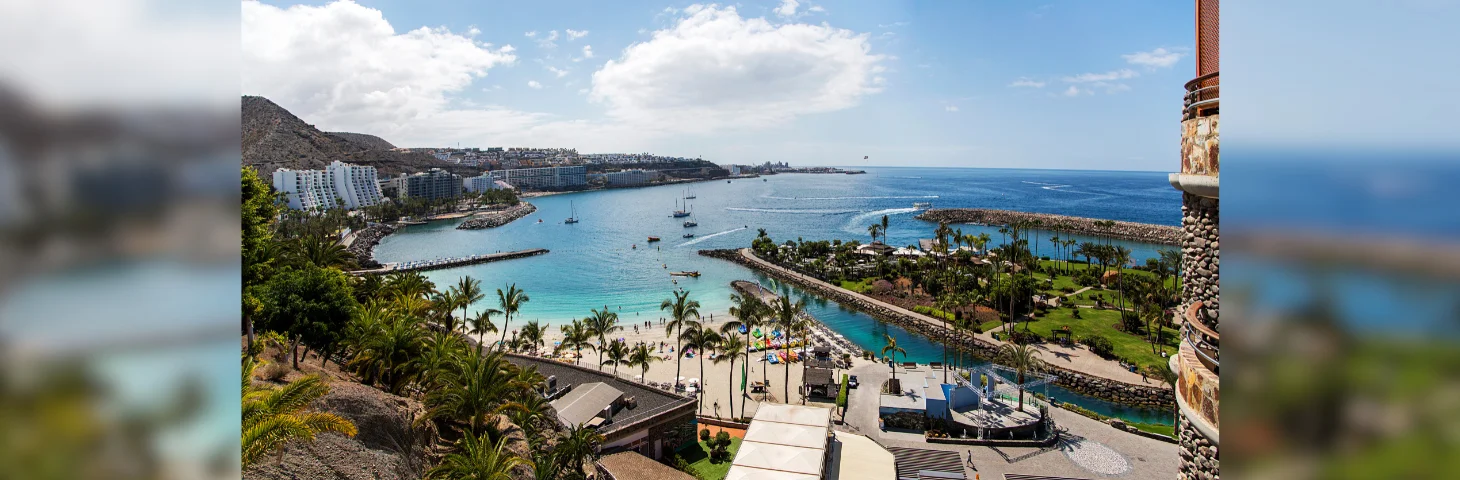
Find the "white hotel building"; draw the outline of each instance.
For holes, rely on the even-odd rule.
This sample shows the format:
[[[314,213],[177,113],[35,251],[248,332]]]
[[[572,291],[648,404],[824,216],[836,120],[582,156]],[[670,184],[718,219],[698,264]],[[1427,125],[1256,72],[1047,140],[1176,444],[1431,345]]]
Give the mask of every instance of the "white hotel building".
[[[382,199],[376,178],[375,167],[354,165],[336,161],[327,166],[325,170],[300,170],[280,169],[273,172],[274,189],[287,195],[289,208],[305,210],[322,210],[339,206],[351,210],[378,204]]]

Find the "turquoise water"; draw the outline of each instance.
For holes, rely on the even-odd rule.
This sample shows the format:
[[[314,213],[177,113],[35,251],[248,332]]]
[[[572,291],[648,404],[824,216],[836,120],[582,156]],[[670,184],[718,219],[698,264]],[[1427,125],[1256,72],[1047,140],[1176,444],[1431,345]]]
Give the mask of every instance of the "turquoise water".
[[[931,202],[935,207],[996,208],[1171,225],[1180,225],[1180,197],[1162,173],[979,169],[873,168],[865,175],[794,174],[694,184],[695,199],[689,202],[699,227],[682,228],[683,220],[668,216],[684,193],[683,185],[573,193],[532,199],[538,212],[501,228],[469,231],[453,229],[460,219],[410,227],[385,238],[375,250],[378,261],[392,262],[547,247],[552,253],[522,259],[426,272],[426,276],[443,287],[465,274],[481,280],[488,293],[514,282],[531,296],[518,318],[554,324],[588,315],[591,308],[610,307],[626,322],[661,319],[658,305],[677,288],[688,289],[707,315],[723,316],[730,306],[731,280],[757,279],[755,272],[731,263],[697,255],[699,249],[747,247],[761,227],[778,242],[800,238],[868,241],[867,226],[889,216],[889,244],[906,245],[931,236],[936,224],[914,219],[913,202]],[[826,300],[813,303],[811,313],[863,348],[878,349],[884,332],[899,338],[915,362],[942,358],[940,345]],[[1092,398],[1075,402],[1096,411],[1145,422],[1139,412],[1119,412],[1119,407]],[[1114,242],[1129,247],[1138,261],[1155,256],[1162,246],[1135,242]],[[996,227],[961,226],[965,233],[989,232],[996,246],[1002,241]],[[674,279],[668,272],[697,269],[702,277]],[[1048,232],[1038,233],[1041,255],[1051,251]],[[494,292],[472,309],[495,306]],[[570,201],[581,222],[562,224],[570,214]],[[1078,398],[1052,387],[1051,392],[1061,398]],[[660,243],[645,243],[650,235],[662,237]],[[694,239],[680,237],[694,231]],[[1170,415],[1156,414],[1149,421]]]

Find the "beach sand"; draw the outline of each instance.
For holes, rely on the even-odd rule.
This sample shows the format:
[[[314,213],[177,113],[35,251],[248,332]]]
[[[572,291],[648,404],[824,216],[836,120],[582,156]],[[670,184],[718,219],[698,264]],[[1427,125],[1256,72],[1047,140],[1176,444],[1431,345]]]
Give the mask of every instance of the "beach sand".
[[[730,400],[734,399],[734,417],[753,416],[760,402],[785,403],[787,367],[785,363],[771,365],[764,362],[764,351],[750,354],[748,387],[749,383],[768,379],[771,386],[767,394],[755,393],[744,398],[744,409],[749,411],[742,414],[742,399],[739,388],[744,356],[737,356],[733,372],[729,360],[717,363],[707,358],[703,359],[704,372],[701,371],[701,357],[697,354],[692,358],[682,358],[679,375],[688,380],[697,378],[705,388],[703,393],[700,414],[713,417],[731,418]],[[673,337],[666,336],[665,329],[658,324],[656,319],[651,328],[645,329],[640,322],[640,332],[634,333],[632,321],[625,325],[625,330],[609,337],[610,341],[622,338],[631,345],[641,341],[651,343],[659,353],[659,342],[665,343],[660,358],[669,357],[651,364],[644,381],[665,383],[672,382],[676,376],[676,361],[669,348],[677,346]],[[801,384],[803,363],[794,361],[789,367],[791,403],[799,404],[803,400],[796,388]],[[598,352],[584,349],[578,365],[593,367],[600,361]],[[642,370],[619,365],[617,375],[637,383]],[[550,351],[563,335],[555,327],[547,337],[543,351]],[[730,316],[717,313],[715,322],[709,322],[706,314],[704,323],[717,330]],[[807,402],[823,404],[831,400],[818,398]],[[612,373],[615,366],[605,365],[602,371]],[[854,357],[854,366],[869,362]],[[838,369],[835,376],[839,379],[846,369]],[[718,403],[718,415],[715,407]]]

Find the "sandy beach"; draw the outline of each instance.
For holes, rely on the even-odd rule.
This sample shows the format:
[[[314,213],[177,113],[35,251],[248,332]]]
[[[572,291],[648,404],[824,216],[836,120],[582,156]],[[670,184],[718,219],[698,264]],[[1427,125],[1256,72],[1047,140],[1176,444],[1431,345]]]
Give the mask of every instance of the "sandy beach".
[[[744,356],[737,356],[733,372],[729,360],[715,362],[696,354],[694,358],[682,358],[679,375],[687,380],[698,379],[705,388],[702,394],[703,404],[701,414],[729,418],[731,414],[729,400],[735,399],[734,412],[735,417],[747,416],[742,411],[742,399],[739,389]],[[676,362],[670,348],[677,348],[675,338],[667,336],[656,315],[651,327],[647,328],[640,321],[638,333],[634,331],[634,321],[620,321],[626,330],[614,334],[609,340],[622,339],[632,345],[639,342],[651,343],[661,359],[651,365],[642,382],[672,383],[676,376]],[[771,386],[766,394],[756,393],[744,398],[744,407],[752,416],[760,402],[784,403],[787,369],[785,363],[770,365],[764,361],[764,352],[752,353],[748,370],[750,383],[768,378]],[[790,401],[798,404],[802,399],[796,388],[801,384],[803,362],[792,362],[790,366]],[[617,373],[620,377],[637,382],[642,370],[619,365]],[[585,349],[578,365],[593,366],[599,362],[599,353]],[[562,337],[561,331],[554,327],[545,340],[544,352],[550,351]],[[731,316],[717,312],[714,323],[705,315],[704,323],[717,330]],[[602,366],[604,372],[613,372],[614,365]],[[869,362],[854,357],[854,366]],[[664,346],[661,352],[659,346],[662,341]],[[836,375],[846,372],[839,369]],[[700,371],[702,359],[704,371]]]

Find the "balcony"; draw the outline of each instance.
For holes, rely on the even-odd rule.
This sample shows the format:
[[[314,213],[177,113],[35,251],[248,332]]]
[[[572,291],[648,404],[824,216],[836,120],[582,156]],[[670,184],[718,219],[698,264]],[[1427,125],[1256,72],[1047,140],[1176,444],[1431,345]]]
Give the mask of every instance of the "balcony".
[[[1214,441],[1218,440],[1220,391],[1219,360],[1219,336],[1202,303],[1198,301],[1187,308],[1183,316],[1181,344],[1177,354],[1171,363],[1179,378],[1176,389],[1178,405],[1183,414],[1204,436]]]
[[[1219,104],[1219,72],[1215,72],[1195,78],[1184,85],[1186,91],[1183,104],[1183,121],[1218,114]]]
[[[1182,332],[1182,341],[1190,346],[1202,365],[1214,373],[1219,373],[1219,333],[1212,327],[1207,324],[1203,301],[1197,301],[1190,305],[1185,313]]]

